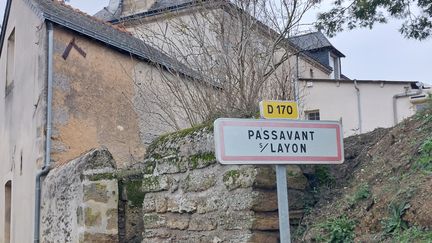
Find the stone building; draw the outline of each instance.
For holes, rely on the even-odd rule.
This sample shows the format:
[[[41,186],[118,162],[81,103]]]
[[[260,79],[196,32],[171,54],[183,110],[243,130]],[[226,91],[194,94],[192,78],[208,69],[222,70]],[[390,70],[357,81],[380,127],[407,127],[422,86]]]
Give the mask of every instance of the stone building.
[[[98,169],[112,171],[116,167],[123,168],[142,161],[149,143],[158,135],[188,126],[187,115],[178,110],[168,114],[160,105],[161,101],[170,107],[176,96],[160,81],[167,77],[180,82],[200,80],[199,70],[167,55],[162,48],[155,48],[155,40],[144,40],[134,30],[144,26],[151,28],[170,22],[174,18],[185,17],[203,8],[203,1],[132,1],[112,0],[109,6],[93,17],[72,8],[61,2],[48,0],[7,0],[6,10],[2,25],[0,40],[0,87],[0,130],[0,242],[27,242],[39,240],[40,220],[45,219],[48,213],[41,215],[40,205],[57,208],[40,198],[41,189],[45,198],[57,199],[62,197],[62,191],[50,194],[44,187],[41,179],[52,169],[74,170],[73,165],[79,165],[80,161],[70,162],[89,150],[103,146],[112,153],[112,159],[98,167],[83,167],[90,170]],[[308,91],[315,98],[314,91],[321,84],[330,83],[330,87],[343,87],[356,83],[340,75],[340,52],[334,52],[332,61],[323,61],[321,51],[335,51],[334,47],[324,46],[317,49],[302,47],[292,41],[287,41],[289,48],[298,54],[288,60],[298,68],[297,78],[304,78],[308,80],[299,79],[298,93]],[[341,113],[326,113],[326,109],[320,107],[320,100],[310,101],[305,97],[306,102],[303,106],[307,116],[313,117],[308,112],[320,108],[320,116],[327,119],[340,119]],[[59,178],[52,174],[48,188],[69,190],[65,184],[58,185],[54,182],[77,184],[76,178]],[[385,81],[381,88],[394,87],[394,93],[408,85],[407,95],[411,93],[412,82],[395,83],[390,86]],[[398,120],[411,114],[414,111],[398,104]],[[118,233],[110,218],[101,221],[111,235]],[[93,204],[79,207],[85,211],[67,215],[94,215],[84,209],[100,205],[89,199]],[[74,227],[82,234],[70,241],[85,241],[85,233],[78,222]],[[119,193],[114,188],[116,182],[108,182],[102,186],[113,192],[113,197]],[[324,88],[315,95],[323,100],[322,94],[337,92],[333,89]],[[344,124],[349,128],[356,128],[356,122],[343,117]],[[93,191],[93,183],[85,181],[88,190]],[[340,98],[357,100],[355,94]],[[113,207],[102,210],[106,214],[112,213]],[[376,85],[376,82],[362,82],[360,86],[369,84]],[[119,201],[108,200],[111,206]],[[158,89],[161,93],[154,93],[149,91]],[[85,193],[81,191],[79,195],[85,198]],[[219,12],[220,6],[212,6]],[[292,72],[292,64],[287,71]],[[371,96],[372,100],[381,96]],[[372,123],[367,129],[374,128]]]
[[[426,86],[420,82],[413,80],[361,80],[351,79],[342,74],[342,59],[346,56],[329,42],[329,40],[319,31],[291,37],[289,38],[290,45],[298,48],[290,61],[290,67],[283,70],[298,78],[297,90],[302,119],[342,120],[345,137],[370,131],[378,127],[390,127],[410,116],[423,107],[431,91],[430,87]],[[173,39],[180,39],[179,35],[169,31],[176,25],[193,22],[189,20],[190,16],[199,16],[203,9],[217,9],[211,1],[173,1],[169,0],[151,1],[135,1],[111,0],[109,6],[99,11],[95,16],[112,23],[122,25],[139,38],[143,38],[151,43],[151,38],[143,32],[149,32],[154,35],[160,34],[160,30],[164,30],[163,35]],[[166,46],[166,43],[155,42],[156,46]],[[294,59],[298,54],[300,61]],[[329,93],[333,98],[329,100]],[[192,28],[197,27],[192,24]]]

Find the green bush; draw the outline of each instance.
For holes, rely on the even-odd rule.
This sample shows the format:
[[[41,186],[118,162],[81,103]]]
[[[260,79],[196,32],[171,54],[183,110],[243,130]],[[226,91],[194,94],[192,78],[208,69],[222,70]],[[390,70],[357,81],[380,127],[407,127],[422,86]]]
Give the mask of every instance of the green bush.
[[[420,154],[420,156],[416,162],[416,168],[429,172],[432,172],[432,137],[431,137],[427,139],[426,139],[422,145],[419,150]]]
[[[325,165],[317,165],[315,169],[315,175],[317,179],[320,186],[325,186],[330,187],[334,185],[335,183],[335,179],[333,175],[331,175],[329,167]]]
[[[355,235],[354,231],[355,225],[355,221],[351,219],[344,215],[338,218],[334,218],[330,219],[323,223],[318,226],[325,231],[323,236],[322,234],[319,238],[320,241],[335,243],[353,242],[354,237]]]
[[[408,224],[402,218],[406,210],[410,208],[410,205],[406,202],[392,202],[388,207],[390,215],[387,219],[383,221],[384,231],[387,234],[397,234],[408,228]]]
[[[369,185],[365,183],[359,186],[356,191],[352,196],[348,198],[348,201],[351,207],[353,206],[360,201],[360,200],[369,198],[371,194]]]

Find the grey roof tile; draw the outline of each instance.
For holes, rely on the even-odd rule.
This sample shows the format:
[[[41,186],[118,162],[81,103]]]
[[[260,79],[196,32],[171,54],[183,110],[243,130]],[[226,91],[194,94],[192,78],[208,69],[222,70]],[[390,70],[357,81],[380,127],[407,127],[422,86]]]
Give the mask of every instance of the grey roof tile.
[[[178,72],[187,76],[197,78],[198,74],[186,66],[151,47],[141,40],[132,36],[130,33],[125,30],[84,13],[56,0],[33,0],[33,4],[43,13],[43,17],[50,21],[102,42],[110,46],[134,55],[146,61],[159,64],[168,69]]]
[[[160,9],[169,8],[178,5],[186,3],[194,2],[191,0],[157,0],[154,4],[148,11],[158,10]]]
[[[112,13],[108,11],[106,7],[100,10],[95,14],[93,15],[94,17],[99,19],[103,21],[110,21],[116,19],[116,16]]]
[[[339,55],[343,57],[344,57],[343,53],[342,53],[336,49],[324,35],[324,34],[318,31],[316,32],[308,33],[303,35],[295,36],[290,38],[290,41],[297,46],[303,50],[310,51],[319,49],[324,48],[329,48],[334,49],[337,53]]]
[[[332,47],[332,45],[324,35],[320,32],[311,32],[313,33],[308,33],[303,35],[295,36],[290,38],[291,41],[302,49],[305,50],[311,50],[318,49],[326,47]]]

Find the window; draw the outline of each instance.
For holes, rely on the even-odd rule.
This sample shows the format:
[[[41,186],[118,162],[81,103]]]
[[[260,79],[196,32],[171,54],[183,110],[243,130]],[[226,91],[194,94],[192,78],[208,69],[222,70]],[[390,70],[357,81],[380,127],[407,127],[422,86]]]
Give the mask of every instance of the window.
[[[336,56],[332,54],[331,53],[329,59],[330,57],[329,63],[333,70],[331,74],[331,78],[334,79],[340,79],[341,74],[340,69],[340,61],[339,57]]]
[[[12,193],[12,183],[13,182],[9,181],[5,184],[5,209],[4,216],[5,214],[4,225],[4,242],[6,243],[10,243],[11,223],[11,209],[12,203],[11,205]]]
[[[320,115],[319,110],[314,110],[312,111],[307,111],[305,112],[306,116],[306,119],[309,120],[320,120]]]
[[[12,90],[14,86],[14,82],[15,64],[15,29],[13,29],[8,39],[7,44],[7,58],[6,77],[5,92],[5,96],[7,96]]]
[[[310,69],[310,78],[313,79],[314,77],[314,73],[313,69]]]

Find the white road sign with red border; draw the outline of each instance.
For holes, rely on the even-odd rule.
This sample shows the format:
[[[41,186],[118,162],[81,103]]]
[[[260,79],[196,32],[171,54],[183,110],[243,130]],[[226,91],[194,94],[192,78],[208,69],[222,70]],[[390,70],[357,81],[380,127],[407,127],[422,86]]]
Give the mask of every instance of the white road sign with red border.
[[[246,119],[221,118],[216,120],[214,124],[216,152],[216,157],[219,162],[223,164],[339,164],[344,161],[343,146],[342,128],[340,123],[335,121],[316,121],[282,120]]]

